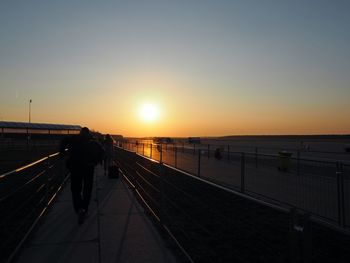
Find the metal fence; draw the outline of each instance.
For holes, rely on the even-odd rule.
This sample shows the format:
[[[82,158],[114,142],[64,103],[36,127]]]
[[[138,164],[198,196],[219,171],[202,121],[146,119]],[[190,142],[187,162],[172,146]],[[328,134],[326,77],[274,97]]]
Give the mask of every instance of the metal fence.
[[[251,152],[233,152],[230,146],[214,147],[210,145],[160,144],[146,144],[129,142],[122,145],[126,149],[155,160],[160,161],[171,166],[194,175],[216,183],[268,201],[295,207],[309,212],[313,215],[329,221],[342,227],[350,227],[350,209],[349,186],[350,179],[349,166],[338,162],[303,159],[298,155],[294,157],[281,155],[262,154],[257,151]]]
[[[310,214],[301,212],[293,208],[288,208],[263,201],[245,194],[218,185],[202,178],[179,170],[165,164],[143,156],[132,151],[116,148],[116,161],[129,183],[151,213],[179,247],[185,257],[184,261],[193,262],[330,262],[346,262],[350,259],[350,255],[346,252],[350,244],[349,234],[342,234],[342,229],[333,230],[318,223],[310,220]],[[244,157],[239,161],[244,162]],[[329,245],[334,243],[338,245]]]
[[[31,141],[28,145],[26,141],[20,140],[13,141],[13,144],[6,145],[2,144],[0,139],[0,174],[10,171],[41,158],[42,156],[46,156],[52,153],[57,151],[59,148],[57,142],[53,141],[41,141],[37,142]]]
[[[22,245],[61,188],[67,178],[67,174],[63,164],[63,160],[55,153],[34,162],[25,166],[0,175],[0,209],[1,213],[0,222],[0,262],[11,262]]]

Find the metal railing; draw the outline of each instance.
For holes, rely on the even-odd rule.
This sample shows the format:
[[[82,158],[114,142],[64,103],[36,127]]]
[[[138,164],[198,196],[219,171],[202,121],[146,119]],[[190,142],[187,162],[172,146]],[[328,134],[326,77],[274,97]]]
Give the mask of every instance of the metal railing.
[[[334,161],[324,161],[300,158],[300,154],[293,158],[275,154],[262,154],[257,151],[251,152],[233,152],[229,145],[215,148],[210,145],[160,144],[146,144],[130,142],[124,144],[123,148],[137,153],[144,156],[164,163],[181,170],[232,189],[240,191],[265,200],[283,205],[292,206],[343,227],[350,227],[350,210],[349,185],[350,175],[348,171],[350,165]],[[219,149],[219,156],[216,149]]]
[[[165,231],[169,234],[182,251],[186,261],[194,262],[311,262],[345,252],[350,243],[348,231],[337,227],[333,229],[324,226],[325,222],[320,223],[316,220],[310,221],[310,214],[303,211],[258,199],[246,193],[233,190],[209,181],[205,178],[190,174],[158,161],[143,156],[132,151],[116,148],[116,161],[130,185]],[[326,242],[334,242],[343,234],[346,236],[338,243],[338,248],[334,249]],[[316,234],[312,233],[311,229],[317,229]],[[325,239],[330,238],[325,242],[318,242]]]
[[[0,175],[0,209],[1,213],[0,222],[0,247],[1,253],[0,258],[0,262],[12,262],[21,247],[51,203],[67,179],[67,174],[63,164],[63,159],[59,157],[59,153],[54,153],[34,162],[9,172]]]

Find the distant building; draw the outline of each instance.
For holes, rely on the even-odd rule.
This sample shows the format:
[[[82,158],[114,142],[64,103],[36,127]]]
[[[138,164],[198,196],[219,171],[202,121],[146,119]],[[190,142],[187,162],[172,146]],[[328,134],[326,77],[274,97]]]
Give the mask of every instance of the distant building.
[[[174,141],[169,137],[155,137],[154,139],[153,137],[153,142],[157,144],[166,144],[171,143]]]
[[[26,138],[29,136],[35,138],[45,138],[60,137],[73,134],[77,134],[80,132],[81,126],[77,125],[52,124],[42,123],[13,122],[0,121],[0,137],[7,138]]]
[[[200,144],[201,142],[201,138],[199,137],[188,137],[188,143]]]

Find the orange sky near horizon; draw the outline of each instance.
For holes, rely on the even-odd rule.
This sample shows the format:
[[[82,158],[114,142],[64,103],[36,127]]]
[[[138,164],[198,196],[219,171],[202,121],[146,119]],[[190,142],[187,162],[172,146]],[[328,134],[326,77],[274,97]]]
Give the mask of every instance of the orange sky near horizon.
[[[252,135],[314,134],[350,134],[350,122],[348,117],[349,107],[347,103],[340,103],[333,107],[325,107],[322,101],[318,104],[308,105],[307,101],[297,99],[298,103],[295,108],[293,99],[289,101],[281,99],[277,95],[272,104],[270,96],[263,95],[247,98],[247,94],[238,92],[237,89],[232,89],[224,95],[213,91],[214,87],[203,89],[196,87],[197,84],[177,76],[172,76],[160,71],[135,75],[131,74],[117,81],[108,82],[97,79],[89,85],[93,86],[100,82],[104,88],[99,90],[85,93],[79,100],[79,105],[75,101],[75,96],[79,96],[78,91],[72,91],[72,97],[57,94],[54,100],[50,101],[44,99],[47,94],[40,94],[32,99],[32,122],[78,124],[103,133],[120,134],[129,137],[167,136],[176,137],[199,136]],[[17,121],[27,121],[28,115],[28,101],[22,98],[22,107],[18,108],[9,115],[6,120]],[[145,104],[151,104],[159,110],[159,116],[153,121],[145,121],[140,116],[140,108]],[[51,111],[52,107],[60,110]]]

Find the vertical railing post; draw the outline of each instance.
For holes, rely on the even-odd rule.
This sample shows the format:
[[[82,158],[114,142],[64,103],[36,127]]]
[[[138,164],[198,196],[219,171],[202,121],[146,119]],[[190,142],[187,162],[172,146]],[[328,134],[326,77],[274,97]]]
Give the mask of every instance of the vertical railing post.
[[[165,185],[163,181],[164,179],[164,167],[162,162],[160,162],[159,165],[159,171],[160,189],[160,221],[161,225],[165,225],[166,224],[165,215],[165,194],[164,187]]]
[[[65,163],[64,158],[60,158],[59,162],[60,164],[60,170],[62,177],[62,186],[65,180],[66,174],[67,169],[66,171],[66,167]]]
[[[143,154],[141,155],[145,156],[145,146],[143,142],[142,145],[142,150]]]
[[[297,175],[300,175],[300,151],[298,148],[297,153]]]
[[[184,149],[185,149],[184,145],[185,143],[183,141],[182,146],[182,151],[184,154]]]
[[[344,181],[343,168],[343,164],[338,162],[337,163],[337,170],[336,174],[337,178],[337,193],[338,213],[338,222],[340,227],[344,227],[345,223],[345,210],[344,191]]]
[[[194,142],[193,147],[193,155],[195,155],[196,148],[196,144]]]
[[[176,169],[177,167],[177,153],[178,151],[177,146],[175,146],[174,151],[175,160],[174,165]]]
[[[244,193],[245,191],[245,154],[243,151],[241,154],[241,192]]]
[[[152,144],[150,144],[150,157],[152,160],[152,154],[153,148]]]
[[[163,161],[163,144],[160,144],[160,160],[159,160],[161,164]]]
[[[47,164],[46,175],[46,183],[45,192],[46,190],[45,197],[45,206],[47,206],[49,201],[49,190],[50,174],[50,155],[47,156],[46,166]]]
[[[207,147],[208,155],[207,153],[208,156],[208,160],[210,157],[210,144],[208,144]]]
[[[197,172],[197,176],[200,177],[201,175],[201,152],[199,149],[198,154],[198,165],[197,169],[198,167]]]
[[[227,160],[230,161],[230,145],[227,145]]]
[[[290,210],[290,215],[289,238],[289,262],[294,263],[302,263],[300,262],[311,263],[312,261],[312,236],[311,229],[312,231],[310,220],[310,214],[307,213],[300,215],[295,207]]]

